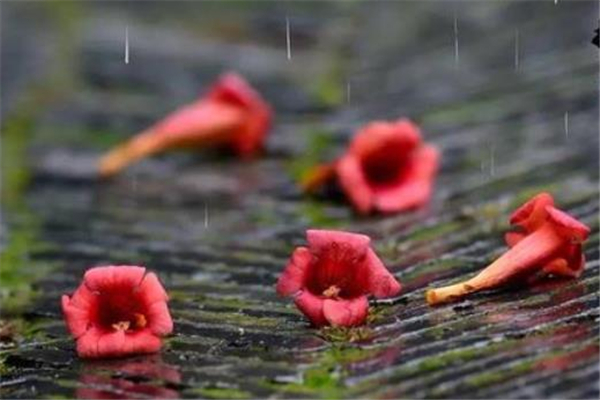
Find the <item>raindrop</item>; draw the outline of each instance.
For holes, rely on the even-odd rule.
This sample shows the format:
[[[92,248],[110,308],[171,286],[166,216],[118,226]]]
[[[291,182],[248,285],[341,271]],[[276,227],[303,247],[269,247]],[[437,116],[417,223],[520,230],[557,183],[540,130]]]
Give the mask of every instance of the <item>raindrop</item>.
[[[125,64],[129,64],[129,42],[128,27],[126,27],[125,30],[125,47],[124,60]]]
[[[515,70],[518,70],[519,68],[519,31],[517,28],[515,31]]]
[[[453,24],[454,32],[454,50],[455,66],[458,67],[459,65],[459,53],[458,32],[458,26],[456,10],[454,10],[454,26]]]
[[[208,229],[209,221],[208,206],[206,202],[205,204],[204,207],[204,227]]]
[[[346,87],[346,91],[347,103],[350,103],[351,99],[351,86],[350,82],[347,82]]]
[[[564,123],[565,137],[568,138],[569,136],[569,119],[568,112],[565,112],[564,117]]]
[[[493,176],[495,175],[495,148],[494,144],[491,144],[490,149],[490,175]]]
[[[286,35],[287,55],[287,59],[290,60],[291,60],[291,44],[290,25],[289,19],[286,15]]]

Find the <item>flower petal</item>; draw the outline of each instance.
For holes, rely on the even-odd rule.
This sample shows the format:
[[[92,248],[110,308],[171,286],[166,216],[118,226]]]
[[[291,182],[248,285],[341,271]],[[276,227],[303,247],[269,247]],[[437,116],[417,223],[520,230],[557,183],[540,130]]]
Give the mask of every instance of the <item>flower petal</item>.
[[[323,313],[328,322],[335,326],[345,326],[347,327],[360,325],[364,323],[368,314],[368,301],[365,295],[357,298],[349,300],[342,300],[326,299],[323,303]]]
[[[590,228],[585,225],[566,213],[551,206],[547,206],[546,210],[548,213],[549,220],[553,222],[558,228],[559,233],[570,240],[575,242],[580,243],[586,240],[590,232]]]
[[[511,225],[518,225],[525,229],[528,233],[536,229],[546,220],[547,214],[546,209],[545,211],[546,206],[554,206],[554,200],[551,195],[543,191],[532,198],[512,213],[509,221]]]
[[[352,141],[350,148],[350,152],[360,158],[368,155],[389,144],[394,144],[396,148],[400,149],[402,153],[411,153],[421,142],[421,136],[419,128],[408,119],[400,119],[394,122],[380,121],[375,121],[367,124],[358,131]]]
[[[294,300],[296,305],[305,316],[311,321],[313,325],[320,326],[327,325],[327,321],[323,313],[323,299],[319,298],[306,290],[300,293]]]
[[[509,247],[513,247],[515,245],[521,240],[526,237],[526,234],[518,232],[507,232],[505,235],[505,241]]]
[[[344,244],[355,251],[357,255],[363,256],[369,247],[370,241],[369,237],[361,234],[341,231],[329,230],[321,230],[311,229],[307,231],[307,239],[311,252],[316,253],[326,252],[330,251],[333,243]]]
[[[160,338],[156,336],[148,329],[143,329],[143,330],[131,333],[126,333],[126,338],[124,348],[124,353],[129,354],[153,353],[159,351],[162,344]]]
[[[89,289],[85,284],[81,284],[73,294],[70,300],[72,306],[85,310],[92,309],[97,306],[98,297],[97,294],[89,290]]]
[[[309,250],[305,247],[297,247],[294,251],[289,262],[281,276],[279,278],[276,288],[278,295],[285,296],[293,294],[299,291],[303,286],[305,277],[305,273],[313,258],[313,256]]]
[[[233,138],[233,146],[237,153],[244,157],[248,157],[253,155],[262,147],[266,135],[271,125],[272,119],[272,112],[270,107],[256,90],[255,90],[238,74],[231,72],[221,76],[208,95],[207,99],[219,103],[231,104],[240,108],[245,112],[245,119],[243,124],[237,131]]]
[[[567,277],[575,277],[575,271],[571,270],[568,266],[568,264],[566,260],[562,258],[557,258],[546,264],[542,269],[544,274],[551,275]]]
[[[570,278],[577,278],[582,274],[585,264],[585,257],[583,253],[581,244],[574,245],[569,245],[565,250],[561,252],[560,257],[547,263],[543,268],[543,272],[546,274],[552,274],[552,275]]]
[[[147,309],[148,325],[149,329],[156,335],[162,336],[171,333],[173,329],[173,322],[166,303],[167,302],[161,301],[155,302]]]
[[[408,163],[405,168],[402,179],[397,185],[386,186],[385,188],[379,188],[374,191],[374,199],[375,207],[383,212],[396,212],[424,205],[428,202],[432,192],[434,176],[437,172],[440,157],[439,152],[435,147],[426,145],[421,147]]]
[[[168,296],[164,288],[160,282],[156,274],[152,272],[145,275],[142,281],[135,291],[137,292],[140,298],[144,303],[147,307],[151,305],[156,302],[164,302],[168,300]]]
[[[137,266],[103,266],[89,269],[84,276],[84,281],[87,287],[93,291],[102,291],[106,289],[112,290],[118,287],[126,287],[133,288],[139,285],[145,273],[145,268]]]
[[[99,336],[98,341],[97,348],[99,357],[116,357],[121,356],[126,354],[125,349],[126,333],[122,330],[116,330],[116,331],[105,333]]]
[[[401,285],[391,273],[387,269],[372,249],[368,249],[366,261],[369,271],[369,291],[376,297],[380,298],[394,296],[401,291]]]
[[[83,358],[96,358],[100,357],[98,350],[98,343],[102,333],[97,327],[93,327],[88,330],[81,336],[77,340],[77,344],[76,346],[78,355]]]
[[[371,211],[373,203],[372,195],[372,191],[369,185],[362,169],[358,158],[352,155],[346,155],[339,160],[336,165],[336,171],[339,183],[342,189],[345,193],[356,210],[362,214],[366,214]]]
[[[90,316],[90,310],[74,306],[72,301],[67,295],[63,295],[61,300],[63,313],[66,321],[67,326],[72,335],[76,339],[82,335],[88,330],[91,321]]]

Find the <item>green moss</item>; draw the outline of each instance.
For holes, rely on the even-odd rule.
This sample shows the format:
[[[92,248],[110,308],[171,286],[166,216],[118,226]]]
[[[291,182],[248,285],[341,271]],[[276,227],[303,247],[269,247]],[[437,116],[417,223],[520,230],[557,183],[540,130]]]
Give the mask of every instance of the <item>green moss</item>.
[[[327,215],[325,204],[308,199],[307,199],[300,203],[299,211],[301,216],[307,219],[310,226],[317,226],[321,228],[330,227],[328,228],[343,226],[343,219]]]
[[[404,274],[403,275],[402,279],[408,281],[414,279],[419,276],[429,273],[436,272],[440,272],[453,269],[458,268],[465,266],[465,261],[458,259],[439,259],[419,266],[412,271]]]
[[[0,356],[0,376],[4,376],[7,374],[11,372],[11,368],[7,365],[6,364],[6,357],[4,356]]]
[[[345,88],[342,82],[334,77],[332,79],[332,75],[324,75],[321,79],[317,80],[312,92],[314,96],[313,96],[316,102],[327,106],[336,106],[341,104],[344,98]]]
[[[375,354],[378,350],[371,349],[367,349],[360,347],[340,345],[335,345],[322,354],[323,359],[326,363],[337,364],[342,364],[342,365],[363,360]]]
[[[4,207],[13,209],[21,206],[21,196],[27,185],[30,179],[30,171],[26,162],[25,154],[31,138],[31,134],[34,124],[32,118],[24,112],[8,119],[2,128],[2,135],[1,158],[2,164],[1,173],[3,185],[2,184],[1,199]]]
[[[41,145],[48,144],[55,145],[60,144],[69,146],[86,147],[97,149],[108,149],[122,142],[126,139],[122,132],[112,130],[96,129],[88,129],[83,132],[80,128],[75,128],[71,125],[66,126],[56,125],[49,128],[41,128],[36,134],[36,142]]]
[[[32,134],[33,120],[24,106],[11,117],[7,119],[3,128],[2,153],[2,177],[3,185],[1,197],[3,207],[15,220],[10,225],[8,233],[8,243],[0,253],[0,280],[2,284],[0,291],[0,300],[3,306],[3,313],[13,313],[20,309],[29,301],[33,294],[30,284],[32,280],[41,277],[48,269],[48,265],[31,260],[30,256],[33,251],[43,249],[43,244],[38,241],[39,221],[28,209],[24,201],[24,193],[30,180],[31,175],[27,160],[26,153]]]
[[[318,335],[328,341],[334,343],[343,343],[363,341],[370,338],[374,332],[367,326],[355,327],[338,327],[328,326],[320,329]]]
[[[463,227],[462,223],[454,221],[443,223],[436,225],[428,227],[421,228],[414,231],[405,239],[412,242],[420,242],[427,241],[444,236],[445,235],[457,231]]]
[[[324,73],[317,77],[314,81],[311,92],[316,103],[331,107],[340,105],[345,100],[346,86],[343,80],[343,75],[344,63],[342,58],[334,56],[328,70]]]
[[[319,128],[313,128],[304,132],[303,136],[307,138],[307,143],[305,151],[301,154],[293,158],[286,166],[288,172],[294,180],[299,181],[304,178],[307,172],[313,167],[321,163],[333,161],[327,158],[335,143],[333,133]]]
[[[53,5],[47,15],[54,17],[54,21],[60,30],[58,47],[60,55],[55,58],[56,63],[48,67],[52,79],[47,79],[48,84],[33,86],[19,98],[9,115],[5,116],[2,127],[1,170],[2,190],[0,196],[3,210],[10,216],[7,245],[0,254],[0,280],[2,284],[0,295],[4,313],[15,313],[28,303],[34,294],[30,286],[32,282],[47,273],[51,266],[31,259],[31,254],[46,244],[39,242],[39,221],[30,211],[25,202],[25,193],[31,178],[31,170],[28,164],[27,152],[37,126],[35,122],[39,112],[46,109],[46,104],[57,100],[67,87],[67,80],[73,79],[65,71],[73,70],[65,65],[73,48],[71,44],[73,39],[72,30],[75,12],[79,9],[77,5],[68,2]]]
[[[299,394],[316,396],[322,398],[336,399],[344,397],[345,387],[341,378],[340,372],[336,370],[335,365],[327,364],[309,368],[303,374],[302,383],[293,383],[279,384],[270,382],[264,384],[270,389],[280,392],[295,394]]]
[[[531,369],[535,363],[532,362],[524,362],[513,368],[507,371],[495,371],[485,372],[469,378],[465,382],[468,386],[482,387],[491,385],[495,383],[501,382],[516,376]]]
[[[27,320],[19,317],[17,318],[13,318],[7,321],[5,320],[0,320],[0,329],[4,329],[5,333],[8,329],[10,332],[8,341],[19,344],[23,339],[31,341],[47,341],[49,338],[44,328],[48,326],[48,319]],[[6,350],[10,351],[14,348],[6,346]],[[0,350],[1,354],[4,350]]]
[[[269,317],[257,317],[238,312],[225,312],[221,311],[217,312],[207,311],[199,309],[200,310],[188,311],[178,311],[177,316],[186,318],[192,320],[199,321],[197,320],[216,322],[229,325],[250,328],[256,328],[260,327],[265,328],[271,328],[280,327],[280,322],[278,319]]]
[[[252,397],[252,394],[246,391],[241,390],[232,388],[226,388],[210,387],[208,388],[198,388],[190,390],[189,393],[192,394],[197,395],[201,397],[217,399],[247,399]]]
[[[302,373],[302,383],[291,383],[281,384],[270,382],[265,382],[265,386],[278,392],[282,392],[300,395],[308,395],[323,398],[329,398],[334,399],[348,397],[348,389],[343,381],[347,373],[346,368],[347,364],[363,360],[373,355],[378,351],[370,349],[364,349],[359,347],[349,346],[337,343],[333,345],[319,355],[318,359]]]
[[[392,309],[388,306],[375,305],[377,306],[370,306],[368,315],[367,320],[367,324],[370,325],[386,317],[392,313]]]

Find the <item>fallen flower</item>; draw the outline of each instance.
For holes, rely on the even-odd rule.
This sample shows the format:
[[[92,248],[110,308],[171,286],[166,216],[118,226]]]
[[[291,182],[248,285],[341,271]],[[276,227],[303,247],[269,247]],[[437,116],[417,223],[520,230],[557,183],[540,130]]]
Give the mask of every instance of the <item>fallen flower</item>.
[[[368,124],[358,131],[345,154],[333,163],[316,166],[306,176],[301,185],[305,191],[313,191],[334,177],[355,208],[359,213],[366,214],[375,210],[386,213],[394,213],[421,206],[427,203],[431,195],[434,179],[438,169],[440,155],[438,150],[433,146],[422,143],[420,129],[406,118],[392,122],[376,121]]]
[[[71,297],[63,294],[62,307],[67,327],[77,342],[77,352],[80,357],[91,358],[119,357],[132,354],[157,352],[161,346],[161,337],[172,332],[173,324],[167,305],[168,297],[163,287],[154,273],[146,273],[146,268],[135,266],[104,266],[89,269],[84,276],[83,282]]]
[[[296,247],[288,264],[279,279],[276,288],[279,295],[284,296],[294,295],[295,304],[310,320],[316,326],[356,326],[364,323],[368,314],[368,303],[367,296],[371,294],[377,297],[393,296],[400,292],[401,285],[388,270],[370,247],[370,238],[364,235],[340,231],[318,230],[307,230],[308,247]]]
[[[540,193],[514,212],[510,220],[511,224],[516,225],[517,231],[509,232],[505,237],[510,249],[476,276],[464,282],[436,289],[428,290],[426,294],[427,302],[432,305],[448,302],[459,299],[470,293],[499,287],[511,282],[531,282],[552,275],[568,277],[579,277],[586,262],[582,250],[582,244],[588,237],[590,229],[566,213],[555,208],[553,199],[548,193]]]
[[[253,156],[262,148],[265,137],[270,127],[272,115],[270,107],[254,89],[241,77],[234,73],[227,73],[220,78],[205,97],[170,114],[166,118],[137,135],[124,144],[113,149],[100,160],[99,171],[101,176],[106,177],[114,175],[132,163],[145,157],[175,148],[200,148],[211,145],[228,147],[241,157],[248,158]]]
[[[512,248],[519,242],[526,237],[542,226],[549,216],[548,213],[552,211],[557,219],[564,215],[568,218],[564,220],[567,223],[569,216],[554,208],[554,200],[550,194],[543,192],[534,197],[514,212],[510,219],[510,223],[516,226],[517,230],[509,232],[505,235],[505,240],[508,246]],[[548,262],[544,265],[539,273],[532,277],[533,281],[548,275],[553,275],[571,278],[576,278],[580,276],[583,271],[585,263],[585,257],[582,251],[582,241],[576,241],[566,246],[561,252],[561,256]]]

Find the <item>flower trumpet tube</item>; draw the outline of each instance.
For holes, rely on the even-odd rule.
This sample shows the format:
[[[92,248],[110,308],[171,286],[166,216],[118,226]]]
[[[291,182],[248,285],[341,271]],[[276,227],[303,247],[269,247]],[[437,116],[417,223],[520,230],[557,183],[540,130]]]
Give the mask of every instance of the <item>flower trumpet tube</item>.
[[[295,249],[287,266],[278,281],[276,289],[279,295],[288,296],[293,295],[296,306],[307,316],[314,326],[356,326],[364,323],[368,314],[368,295],[379,297],[395,296],[401,289],[400,284],[388,270],[370,247],[370,238],[364,235],[339,231],[317,230],[307,230],[308,247],[299,247]]]
[[[272,114],[269,106],[254,89],[237,74],[229,73],[221,77],[205,97],[174,112],[158,123],[135,136],[129,141],[115,148],[102,157],[99,163],[99,172],[101,176],[108,177],[116,174],[131,164],[143,158],[172,149],[187,148],[201,148],[210,146],[227,147],[242,158],[251,158],[262,148],[265,137],[270,127]]]
[[[581,243],[585,241],[589,234],[589,228],[569,215],[555,208],[552,198],[546,194],[542,194],[535,197],[514,214],[510,221],[521,227],[523,231],[518,239],[513,236],[508,236],[511,248],[495,261],[474,277],[464,282],[426,291],[426,300],[430,305],[434,305],[454,301],[474,292],[500,287],[508,283],[521,281],[530,282],[536,278],[554,275],[573,277],[577,276],[576,270],[580,272],[583,267],[584,259],[581,250]]]

